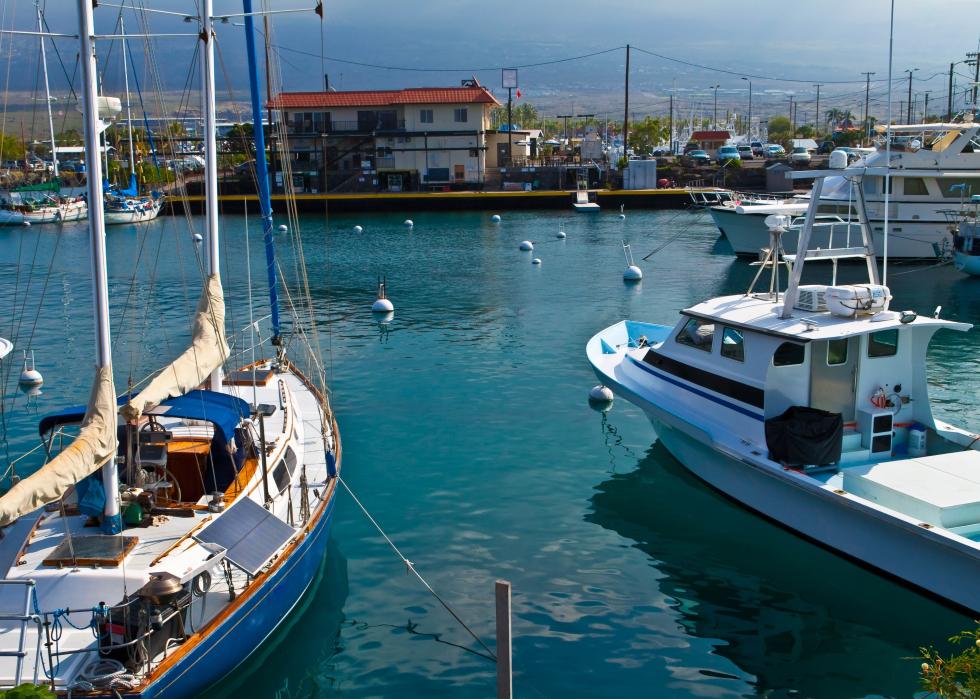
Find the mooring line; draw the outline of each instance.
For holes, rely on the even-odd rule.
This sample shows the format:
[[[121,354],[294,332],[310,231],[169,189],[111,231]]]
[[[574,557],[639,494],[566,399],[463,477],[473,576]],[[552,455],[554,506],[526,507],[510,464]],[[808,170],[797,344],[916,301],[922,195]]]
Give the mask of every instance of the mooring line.
[[[476,642],[486,650],[489,656],[478,653],[477,654],[496,663],[496,655],[486,644],[460,617],[448,604],[430,585],[416,569],[411,561],[406,558],[342,478],[338,474],[337,479],[349,494],[357,505],[386,541],[412,574],[413,573],[424,586],[440,603],[453,618],[467,631]]]

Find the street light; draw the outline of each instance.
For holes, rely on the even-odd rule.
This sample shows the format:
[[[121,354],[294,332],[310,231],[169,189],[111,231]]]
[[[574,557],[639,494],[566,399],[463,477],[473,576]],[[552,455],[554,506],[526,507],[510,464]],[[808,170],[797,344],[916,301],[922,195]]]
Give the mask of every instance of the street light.
[[[747,137],[750,143],[751,141],[752,109],[752,82],[748,78],[742,77],[741,79],[748,82],[749,88],[748,116]]]
[[[913,73],[919,70],[917,67],[912,69],[906,69],[904,72],[908,73],[909,77],[908,96],[907,119],[906,123],[912,123],[912,79]]]
[[[717,121],[717,91],[720,85],[711,86],[714,91],[714,99],[713,122],[713,128],[717,129],[718,126]]]

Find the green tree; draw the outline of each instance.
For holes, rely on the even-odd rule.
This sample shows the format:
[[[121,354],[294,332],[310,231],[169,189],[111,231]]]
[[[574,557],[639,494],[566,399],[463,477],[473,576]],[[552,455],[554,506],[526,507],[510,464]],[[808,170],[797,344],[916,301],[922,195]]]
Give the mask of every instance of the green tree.
[[[804,124],[797,129],[798,135],[802,138],[813,138],[816,134],[816,129],[812,126],[808,124]]]
[[[4,136],[0,142],[0,160],[11,160],[24,159],[26,152],[26,148],[23,142],[18,138],[14,136]]]
[[[787,147],[792,137],[792,124],[789,118],[784,116],[771,117],[768,123],[768,136],[770,142],[779,143]]]
[[[629,137],[630,144],[636,153],[647,153],[655,146],[666,141],[669,137],[667,125],[659,118],[648,116],[643,119],[635,122],[631,125]]]

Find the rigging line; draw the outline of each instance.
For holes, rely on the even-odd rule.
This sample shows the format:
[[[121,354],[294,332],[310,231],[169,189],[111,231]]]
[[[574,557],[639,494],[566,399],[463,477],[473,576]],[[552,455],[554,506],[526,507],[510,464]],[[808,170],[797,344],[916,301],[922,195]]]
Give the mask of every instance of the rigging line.
[[[406,558],[365,507],[340,475],[338,474],[336,478],[349,494],[357,505],[405,565],[408,571],[414,574],[426,588],[467,632],[485,649],[492,659],[496,662],[497,656],[484,642],[433,589],[417,570],[412,562]]]
[[[686,233],[690,231],[696,224],[703,223],[700,218],[688,225],[659,245],[652,251],[642,258],[644,261],[663,249]]]
[[[514,65],[510,64],[500,66],[480,67],[436,68],[408,67],[383,65],[338,58],[324,55],[323,59],[327,61],[383,70],[410,72],[482,72],[499,70],[503,68],[517,68],[521,69],[545,66],[581,60],[621,50],[626,46],[617,46],[612,48],[581,55],[539,62]],[[275,45],[275,49],[315,58],[321,57],[316,54],[285,46]]]
[[[68,81],[68,74],[56,42],[52,41],[51,45],[56,55],[56,57],[61,67],[65,77]],[[74,90],[74,76],[69,82],[69,87],[70,97],[77,101],[78,97]],[[47,22],[46,15],[42,13],[42,22],[45,28],[50,32],[50,28]],[[78,56],[76,53],[76,71],[77,69]]]

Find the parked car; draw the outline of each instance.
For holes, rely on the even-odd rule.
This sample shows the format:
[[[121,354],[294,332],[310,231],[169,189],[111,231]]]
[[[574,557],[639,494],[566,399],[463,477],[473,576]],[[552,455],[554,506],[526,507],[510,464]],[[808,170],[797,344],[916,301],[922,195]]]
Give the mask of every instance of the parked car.
[[[740,161],[741,159],[737,146],[721,146],[716,153],[716,159],[719,164],[723,164],[730,161]]]
[[[836,145],[833,141],[829,140],[824,140],[820,145],[817,150],[817,154],[828,154],[836,149]]]
[[[811,161],[811,156],[807,148],[802,146],[795,147],[788,157],[788,161],[792,164],[809,164]]]
[[[765,155],[765,145],[760,141],[752,141],[750,145],[753,156],[764,157]]]
[[[707,152],[703,150],[692,150],[685,154],[685,157],[689,163],[695,165],[710,164],[711,158]]]
[[[784,148],[780,145],[776,144],[766,144],[766,157],[770,159],[779,158],[783,157],[786,153]]]
[[[747,145],[738,145],[737,150],[739,155],[742,160],[754,160],[754,155],[751,146]]]
[[[685,155],[689,153],[694,151],[701,150],[700,144],[695,141],[690,141],[685,144],[683,152]]]
[[[652,156],[657,157],[662,157],[671,155],[670,147],[657,147],[652,152]]]

